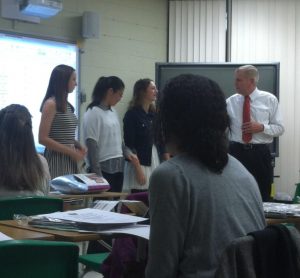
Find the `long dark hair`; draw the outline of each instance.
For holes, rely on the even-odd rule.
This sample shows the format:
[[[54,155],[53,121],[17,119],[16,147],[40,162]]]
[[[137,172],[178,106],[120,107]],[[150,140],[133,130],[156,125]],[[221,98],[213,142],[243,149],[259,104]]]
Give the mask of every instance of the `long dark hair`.
[[[49,99],[50,97],[54,97],[56,102],[56,107],[57,111],[62,112],[66,112],[68,92],[69,81],[71,76],[75,70],[75,69],[70,66],[61,64],[61,65],[56,66],[53,70],[50,77],[48,87],[40,108],[40,111],[42,111],[45,101]],[[71,106],[73,113],[75,109]]]
[[[143,78],[145,79],[139,79],[134,85],[133,92],[133,96],[129,104],[128,109],[128,110],[134,107],[142,106],[144,97],[145,97],[146,91],[151,82],[153,82],[154,81],[148,78]],[[155,108],[154,104],[151,104],[149,108],[150,113],[151,112],[155,112]]]
[[[0,160],[0,186],[12,191],[20,191],[25,190],[32,191],[36,191],[43,180],[44,172],[41,162],[36,151],[33,137],[31,116],[27,108],[24,106],[16,104],[12,104],[0,110]]]
[[[168,82],[163,91],[158,106],[158,117],[155,125],[156,137],[160,144],[173,143],[177,146],[180,151],[185,152],[199,160],[210,170],[217,173],[221,172],[228,162],[228,144],[226,132],[230,124],[227,112],[224,94],[217,83],[205,77],[189,74],[183,74],[172,79]]]
[[[105,98],[107,94],[109,89],[113,89],[113,92],[117,92],[118,90],[122,90],[126,87],[125,86],[123,82],[120,78],[116,76],[111,76],[107,77],[101,76],[103,77],[100,77],[95,85],[92,95],[92,101],[87,107],[87,109],[100,105],[101,103]]]

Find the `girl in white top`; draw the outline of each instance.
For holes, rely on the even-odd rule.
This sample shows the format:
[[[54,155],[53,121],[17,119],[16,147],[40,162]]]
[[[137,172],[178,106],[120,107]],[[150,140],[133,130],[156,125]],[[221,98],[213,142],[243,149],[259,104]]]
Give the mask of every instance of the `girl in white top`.
[[[122,191],[124,159],[123,154],[121,130],[118,116],[116,110],[112,107],[119,102],[122,97],[125,85],[122,80],[115,76],[110,76],[108,77],[100,77],[97,82],[93,91],[92,97],[92,101],[88,106],[83,118],[83,130],[85,143],[88,149],[87,156],[88,172],[93,172],[107,179],[111,187],[110,191],[118,192]]]

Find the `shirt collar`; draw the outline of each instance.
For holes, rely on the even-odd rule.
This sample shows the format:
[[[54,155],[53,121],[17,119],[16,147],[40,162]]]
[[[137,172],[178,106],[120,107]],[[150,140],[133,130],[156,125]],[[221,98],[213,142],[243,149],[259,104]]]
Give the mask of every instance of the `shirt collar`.
[[[112,110],[111,106],[108,106],[101,103],[101,104],[98,105],[98,107],[105,111],[111,110],[112,112]]]
[[[256,87],[253,92],[249,95],[251,101],[253,101],[258,97],[259,93],[257,87]]]

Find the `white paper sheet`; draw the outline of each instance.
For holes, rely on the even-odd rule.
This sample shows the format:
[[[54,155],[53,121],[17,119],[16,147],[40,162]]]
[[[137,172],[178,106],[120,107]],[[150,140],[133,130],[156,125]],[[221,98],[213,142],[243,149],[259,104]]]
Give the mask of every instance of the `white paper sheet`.
[[[97,202],[96,200],[96,203],[93,208],[106,211],[110,211],[116,207],[119,202],[119,201],[102,200],[98,200]]]
[[[127,227],[114,229],[110,229],[106,231],[105,230],[100,233],[101,234],[125,234],[137,236],[145,239],[149,240],[150,230],[150,225],[144,225],[136,224],[138,225],[134,225]]]
[[[58,212],[47,214],[39,215],[39,217],[45,217],[55,219],[65,220],[72,221],[80,223],[93,224],[126,224],[135,223],[147,220],[147,218],[140,217],[124,214],[117,213],[91,208],[86,208],[84,209],[74,210],[63,212]]]
[[[10,237],[1,232],[0,233],[0,241],[11,240],[12,240],[14,239]]]

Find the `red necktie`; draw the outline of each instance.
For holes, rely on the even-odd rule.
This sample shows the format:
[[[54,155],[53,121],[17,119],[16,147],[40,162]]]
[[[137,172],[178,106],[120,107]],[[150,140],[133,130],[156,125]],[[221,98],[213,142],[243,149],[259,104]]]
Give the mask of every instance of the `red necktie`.
[[[243,123],[250,122],[250,98],[249,96],[245,96],[244,100],[243,111]],[[244,133],[243,131],[242,138],[245,143],[246,143],[250,142],[252,138],[252,134],[250,133]]]

